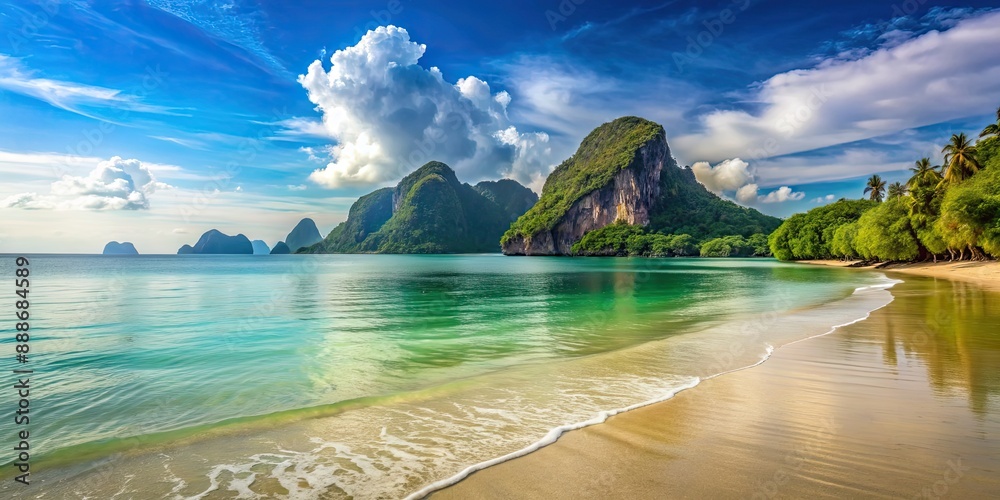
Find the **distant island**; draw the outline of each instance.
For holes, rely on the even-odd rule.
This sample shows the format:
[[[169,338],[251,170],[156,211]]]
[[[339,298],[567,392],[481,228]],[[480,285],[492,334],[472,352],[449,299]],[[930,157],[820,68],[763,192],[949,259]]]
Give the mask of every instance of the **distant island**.
[[[393,188],[383,188],[363,196],[351,206],[347,220],[334,228],[324,240],[299,251],[299,253],[469,253],[498,252],[500,237],[514,219],[533,202],[534,193],[514,181],[499,181],[495,183],[481,183],[476,187],[460,182],[451,168],[442,162],[429,162],[405,177]]]
[[[310,218],[303,218],[297,224],[289,233],[283,241],[293,253],[300,248],[307,247],[324,240],[314,221]]]
[[[138,255],[138,252],[131,242],[123,242],[111,241],[105,245],[102,254],[105,255]]]
[[[271,249],[270,253],[271,255],[282,254],[290,254],[291,252],[289,247],[284,241],[280,241]]]
[[[251,242],[254,255],[270,255],[271,251],[270,247],[262,240],[252,240]]]
[[[178,250],[177,254],[254,254],[253,244],[244,234],[239,234],[235,236],[229,236],[215,229],[211,229],[202,235],[194,246],[184,245]]]
[[[983,260],[1000,257],[1000,109],[997,109],[996,123],[986,126],[975,145],[965,134],[954,134],[942,150],[943,162],[935,166],[930,158],[921,158],[910,168],[912,175],[906,183],[887,184],[879,175],[870,176],[863,193],[868,199],[844,200],[791,216],[770,236],[769,245],[775,257],[782,260],[835,259],[881,262],[892,261]]]

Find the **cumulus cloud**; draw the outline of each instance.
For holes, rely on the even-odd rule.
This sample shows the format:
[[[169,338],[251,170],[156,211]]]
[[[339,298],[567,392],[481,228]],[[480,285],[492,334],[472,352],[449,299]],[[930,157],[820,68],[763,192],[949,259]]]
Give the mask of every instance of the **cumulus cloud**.
[[[735,191],[753,182],[754,176],[749,169],[749,164],[739,158],[734,158],[722,161],[713,167],[707,162],[696,162],[691,167],[696,179],[712,192],[720,195],[726,191]]]
[[[992,12],[959,21],[947,31],[932,31],[861,54],[852,59],[830,58],[809,69],[798,69],[775,75],[751,89],[746,100],[761,104],[752,112],[737,110],[718,110],[701,117],[701,130],[677,138],[677,148],[691,156],[712,159],[738,156],[757,159],[804,151],[871,138],[909,128],[939,123],[968,116],[980,115],[994,108],[1000,97],[1000,51],[994,50],[1000,41],[1000,12]]]
[[[744,204],[749,204],[755,202],[758,198],[759,186],[753,182],[752,184],[748,184],[741,187],[736,191],[736,200]]]
[[[24,193],[13,195],[0,202],[0,207],[8,208],[41,209],[110,210],[137,210],[149,208],[149,198],[156,190],[172,187],[164,183],[157,181],[149,168],[137,159],[126,159],[116,156],[108,160],[99,162],[96,168],[85,176],[64,175],[58,180],[52,183],[50,194]]]
[[[726,196],[730,193],[735,192],[735,200],[742,204],[765,203],[772,203],[801,200],[805,195],[801,192],[794,192],[791,188],[784,186],[765,195],[758,195],[760,188],[756,181],[756,177],[748,163],[738,158],[724,160],[713,166],[706,162],[698,162],[692,165],[692,170],[697,180],[709,190],[720,196]]]
[[[332,188],[350,185],[372,185],[397,179],[430,160],[444,161],[460,172],[461,178],[473,181],[481,178],[503,176],[529,183],[550,167],[547,135],[542,133],[521,133],[508,121],[507,108],[513,98],[505,91],[493,92],[488,83],[472,75],[450,84],[438,68],[418,65],[427,46],[411,41],[406,29],[389,26],[370,31],[354,46],[339,50],[330,56],[329,71],[320,60],[314,61],[298,80],[320,112],[324,129],[336,142],[329,150],[331,159],[325,167],[314,171],[309,178],[317,184]]]
[[[827,195],[822,197],[818,197],[812,200],[812,202],[817,203],[828,203],[834,201],[836,198],[834,194],[829,194]]]
[[[797,201],[803,199],[805,195],[803,192],[796,192],[787,186],[783,186],[769,193],[765,196],[760,196],[759,201],[763,203],[779,203],[789,201]]]

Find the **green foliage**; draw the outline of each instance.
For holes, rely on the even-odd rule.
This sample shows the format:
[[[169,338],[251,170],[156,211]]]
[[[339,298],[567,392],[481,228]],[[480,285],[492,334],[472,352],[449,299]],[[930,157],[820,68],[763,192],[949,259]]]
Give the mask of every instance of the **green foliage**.
[[[863,258],[874,260],[889,260],[898,261],[913,260],[918,256],[920,247],[916,233],[910,222],[909,211],[905,201],[897,198],[879,205],[864,213],[858,221],[858,231],[853,245]]]
[[[598,256],[633,256],[658,257],[694,256],[699,254],[699,247],[693,237],[687,234],[669,235],[648,232],[646,228],[621,222],[615,223],[586,233],[572,248],[573,255]],[[752,246],[740,237],[736,236],[751,250],[744,256],[754,255]],[[765,239],[764,234],[755,235],[757,243]]]
[[[945,146],[942,151],[946,168],[944,175],[944,180],[952,184],[956,184],[965,180],[973,175],[981,169],[981,164],[977,157],[977,148],[971,142],[964,133],[952,135],[950,143]]]
[[[855,244],[859,227],[858,222],[853,222],[841,225],[834,231],[834,235],[830,245],[832,256],[848,259],[856,259],[861,257],[860,252],[856,249]]]
[[[902,197],[907,194],[907,189],[902,183],[898,182],[894,182],[888,186],[888,199],[893,199]]]
[[[983,166],[987,166],[996,158],[1000,155],[1000,135],[987,137],[978,141],[976,145],[977,151],[977,158]]]
[[[360,246],[370,234],[374,233],[386,223],[392,215],[392,188],[384,188],[363,196],[351,206],[347,220],[341,223],[331,231],[325,240],[305,249],[300,250],[299,253],[351,253],[360,251]]]
[[[787,219],[769,236],[769,246],[774,256],[781,260],[823,259],[838,256],[831,247],[836,230],[842,225],[857,221],[865,211],[877,205],[877,203],[869,200],[848,200],[842,199],[834,203],[813,209],[805,213],[796,214]]]
[[[882,202],[884,198],[886,186],[885,181],[877,174],[871,176],[868,180],[863,193],[869,195],[869,200],[876,202]]]
[[[986,169],[975,175],[965,183],[948,188],[941,205],[941,215],[935,225],[950,249],[964,252],[967,248],[975,255],[977,245],[994,257],[1000,257],[1000,157],[993,157]]]
[[[769,234],[781,224],[781,219],[765,215],[754,209],[740,206],[730,201],[724,200],[707,190],[698,182],[690,169],[665,166],[661,174],[660,184],[661,198],[653,208],[650,218],[649,228],[653,231],[665,234],[689,234],[700,240],[733,235],[748,237],[758,233]]]
[[[762,249],[757,246],[766,241],[766,237],[762,234],[757,234],[748,239],[736,235],[712,239],[702,244],[700,250],[701,257],[735,257],[766,256],[768,251]],[[764,255],[756,253],[761,250],[765,251]]]
[[[910,169],[913,174],[905,186],[897,184],[890,186],[889,200],[882,204],[856,201],[851,214],[842,214],[838,217],[823,213],[824,207],[790,217],[769,237],[769,244],[776,257],[783,260],[835,257],[881,260],[908,260],[936,258],[946,253],[954,258],[973,258],[1000,257],[1000,127],[1000,108],[996,124],[988,126],[975,146],[964,134],[955,134],[943,149],[945,167],[933,166],[929,158],[920,159]],[[869,179],[865,192],[874,200],[881,200],[880,192],[886,183],[877,175]]]
[[[544,230],[552,229],[575,202],[591,192],[608,184],[618,172],[633,163],[640,147],[657,137],[666,136],[662,126],[641,118],[629,116],[606,123],[591,132],[583,141],[575,154],[556,168],[547,178],[540,199],[529,211],[519,218],[503,236],[504,243],[516,235],[528,237]]]
[[[496,204],[507,214],[510,221],[514,221],[529,210],[538,200],[538,195],[516,181],[509,179],[503,179],[496,181],[482,181],[472,187],[483,196]]]
[[[633,238],[632,247],[638,249],[639,243],[636,239],[644,239],[647,235],[642,227],[621,222],[617,222],[598,229],[587,232],[581,239],[573,245],[572,252],[577,255],[606,256],[622,256],[629,255],[629,239]],[[649,242],[650,247],[653,242]]]

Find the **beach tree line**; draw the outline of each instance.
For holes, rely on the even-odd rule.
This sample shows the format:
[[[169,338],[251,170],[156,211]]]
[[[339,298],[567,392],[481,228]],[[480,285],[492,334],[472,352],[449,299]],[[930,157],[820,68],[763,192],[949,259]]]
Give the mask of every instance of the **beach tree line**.
[[[873,175],[867,180],[862,199],[846,199],[790,217],[769,236],[768,243],[774,256],[782,260],[826,259],[833,258],[870,261],[981,260],[1000,257],[1000,107],[995,122],[986,127],[975,140],[962,133],[954,134],[942,150],[942,162],[938,165],[930,158],[921,158],[909,169],[911,174],[907,181],[888,184],[880,175]]]

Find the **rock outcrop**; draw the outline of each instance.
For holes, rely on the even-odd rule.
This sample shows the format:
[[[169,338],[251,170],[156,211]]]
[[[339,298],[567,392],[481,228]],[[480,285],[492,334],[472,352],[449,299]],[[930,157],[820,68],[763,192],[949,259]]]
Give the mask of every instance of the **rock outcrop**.
[[[194,246],[184,245],[178,250],[178,254],[253,254],[253,246],[249,239],[243,234],[239,234],[235,236],[229,236],[217,230],[212,229],[202,235],[198,241]]]
[[[307,247],[324,240],[314,221],[310,218],[303,218],[292,230],[286,237],[284,241],[292,253],[303,247]]]
[[[102,254],[105,255],[139,255],[133,244],[129,242],[123,242],[111,241],[105,245]]]
[[[695,241],[721,236],[768,234],[780,224],[780,220],[720,198],[698,182],[690,168],[680,168],[671,155],[662,126],[639,117],[624,117],[602,125],[584,139],[576,153],[553,171],[546,181],[542,195],[534,207],[513,223],[502,239],[503,253],[510,255],[574,255],[573,246],[587,233],[618,222],[643,227],[645,232],[666,235],[687,235]],[[602,255],[602,250],[588,249],[583,255]]]
[[[554,171],[547,181],[540,202],[517,221],[504,237],[502,245],[503,253],[510,255],[569,255],[573,244],[578,241],[589,231],[620,221],[638,225],[646,225],[660,194],[660,175],[663,168],[676,168],[676,163],[671,156],[662,127],[649,121],[633,117],[626,117],[604,125],[591,133],[574,156]],[[581,188],[572,183],[586,182],[601,174],[605,174],[607,180],[591,189]],[[569,203],[565,197],[579,191],[580,195]],[[549,224],[540,224],[530,219],[549,220]],[[560,214],[558,203],[569,204]]]

